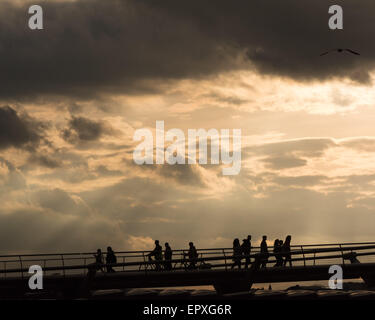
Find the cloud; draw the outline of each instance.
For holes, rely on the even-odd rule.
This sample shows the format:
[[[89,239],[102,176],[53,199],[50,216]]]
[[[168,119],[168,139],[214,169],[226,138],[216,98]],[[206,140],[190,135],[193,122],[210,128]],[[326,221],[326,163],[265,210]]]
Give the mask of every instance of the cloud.
[[[274,176],[273,181],[281,185],[281,186],[285,186],[290,187],[290,186],[301,187],[305,187],[314,186],[326,181],[327,177],[320,175],[306,175],[304,176]]]
[[[202,2],[195,0],[167,1],[106,0],[82,0],[71,2],[40,1],[45,13],[45,30],[36,32],[25,28],[25,8],[8,1],[2,1],[0,8],[0,42],[8,45],[1,48],[0,98],[14,99],[43,94],[77,96],[84,98],[96,96],[105,92],[146,93],[158,92],[178,79],[209,77],[223,72],[243,69],[256,70],[261,73],[288,77],[299,80],[322,80],[334,77],[346,77],[364,83],[369,81],[375,58],[375,44],[367,40],[374,38],[374,23],[372,17],[375,4],[369,0],[358,3],[345,0],[339,1],[345,9],[345,39],[328,29],[328,3],[322,0],[311,1],[306,4],[296,0],[247,1],[242,0],[231,3],[223,0]],[[351,47],[363,53],[360,57],[333,53],[323,57],[318,56],[321,52],[336,46]],[[211,13],[214,4],[216,14]]]
[[[73,96],[85,98],[100,95],[106,92],[149,93],[159,91],[162,85],[159,80],[169,80],[210,75],[218,70],[230,70],[236,63],[236,53],[234,49],[225,48],[203,32],[199,25],[169,14],[161,9],[150,7],[147,3],[131,0],[109,0],[104,2],[99,0],[82,0],[74,2],[59,2],[43,1],[38,4],[44,8],[45,16],[45,29],[40,32],[33,32],[22,27],[27,16],[24,7],[14,5],[9,1],[0,3],[0,42],[13,44],[2,49],[0,84],[1,88],[0,97],[21,99],[26,96],[36,96],[43,94]]]
[[[304,159],[302,159],[290,156],[277,156],[275,157],[271,157],[263,159],[263,162],[266,163],[266,167],[277,170],[283,169],[287,169],[297,167],[305,166],[308,162]]]
[[[74,143],[99,140],[103,135],[107,134],[111,134],[113,133],[109,125],[102,121],[96,121],[83,117],[77,117],[73,116],[69,123],[69,127],[62,131],[62,137],[67,141],[74,144]]]
[[[36,154],[34,153],[33,155],[32,153],[28,159],[28,163],[35,164],[44,167],[52,169],[58,168],[62,166],[62,163],[60,159],[56,158],[53,157],[47,154],[46,155]]]
[[[34,201],[42,208],[51,210],[55,212],[68,214],[71,215],[80,215],[81,217],[86,216],[90,213],[90,209],[88,207],[80,198],[74,197],[66,192],[58,188],[50,190],[40,190],[35,192],[31,195],[31,199]]]
[[[20,115],[12,108],[8,106],[0,107],[0,149],[5,149],[11,147],[21,148],[32,147],[38,145],[41,139],[41,135],[40,134],[43,129],[42,124],[32,119],[25,114]]]
[[[147,236],[146,237],[140,236],[129,236],[129,240],[128,240],[130,248],[130,250],[150,250],[153,248],[154,244],[154,240],[151,238]]]
[[[268,155],[274,157],[278,157],[282,155],[296,155],[307,157],[318,157],[322,156],[325,151],[336,146],[336,143],[332,139],[326,138],[300,138],[302,139],[289,140],[263,144],[256,146],[251,146],[243,148],[243,151],[247,154],[252,156],[261,155]]]
[[[0,191],[0,198],[3,193],[7,193],[12,190],[21,190],[25,188],[26,186],[26,180],[22,173],[10,162],[0,157],[0,183],[1,189],[3,192],[2,194]]]
[[[366,137],[362,138],[356,138],[345,140],[340,143],[341,146],[349,148],[356,150],[360,152],[375,152],[375,139],[370,137],[366,138]]]
[[[26,208],[19,208],[4,212],[3,208],[0,211],[0,250],[5,253],[25,253],[67,251],[76,252],[82,250],[90,250],[94,251],[97,248],[104,248],[111,243],[116,250],[116,247],[123,248],[126,242],[121,230],[121,224],[117,221],[111,221],[95,216],[91,216],[88,220],[86,216],[55,214],[39,208],[31,207]]]

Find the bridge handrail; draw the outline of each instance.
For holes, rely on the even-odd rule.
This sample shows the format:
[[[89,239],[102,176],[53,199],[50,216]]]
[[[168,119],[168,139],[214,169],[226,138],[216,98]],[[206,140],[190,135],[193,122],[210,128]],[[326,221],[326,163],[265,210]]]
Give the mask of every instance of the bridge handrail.
[[[18,272],[22,275],[27,271],[28,263],[40,261],[43,263],[43,268],[45,271],[62,270],[65,275],[65,270],[75,270],[79,269],[83,270],[88,269],[87,260],[95,261],[94,253],[70,253],[66,254],[58,253],[40,254],[12,255],[0,256],[0,265],[4,264],[4,269],[0,271],[6,278],[6,274]],[[356,254],[358,256],[375,255],[375,252],[362,252],[365,250],[371,250],[375,249],[375,242],[363,242],[359,243],[345,243],[309,245],[291,245],[291,252],[284,252],[272,253],[273,246],[269,247],[269,252],[268,257],[284,256],[289,253],[292,257],[292,261],[303,261],[306,267],[306,261],[314,260],[314,266],[316,260],[338,258],[342,258],[345,264],[344,252],[363,251]],[[123,262],[112,266],[121,266],[124,272],[126,266],[138,266],[138,271],[148,272],[150,266],[157,264],[162,264],[166,261],[138,261],[124,262],[134,259],[141,258],[145,259],[151,251],[116,251],[117,259]],[[197,249],[200,258],[194,259],[196,263],[212,261],[225,261],[225,271],[232,264],[233,256],[233,248],[209,248],[207,249]],[[174,264],[173,270],[182,269],[186,269],[189,259],[184,258],[180,259],[174,259],[170,262]],[[260,246],[252,247],[252,253],[249,257],[244,255],[240,258],[248,257],[253,258],[259,256]],[[186,253],[186,249],[173,250],[174,257]],[[317,254],[330,252],[340,252],[340,255],[316,256]],[[84,261],[84,264],[73,265],[68,262],[77,260]],[[9,263],[18,263],[20,268],[9,268]],[[53,265],[52,261],[62,261],[62,266]],[[222,264],[212,264],[212,268],[222,267]],[[4,258],[17,258],[10,260],[4,260]],[[312,258],[307,256],[311,254],[315,255]],[[181,263],[181,266],[177,268],[177,263]],[[302,258],[297,258],[298,255],[302,255]],[[273,261],[268,260],[268,263],[273,263]],[[50,264],[47,268],[47,263]],[[107,266],[104,263],[103,267]]]
[[[328,249],[310,249],[309,251],[303,250],[292,250],[289,252],[283,252],[282,254],[300,255],[319,252],[324,253],[341,251],[341,248],[330,248]],[[161,264],[165,262],[164,260],[154,260],[150,261],[143,261],[109,264],[114,267],[137,266],[145,265],[149,265],[157,263]],[[46,271],[63,270],[67,270],[86,269],[90,268],[90,265],[79,265],[46,267],[44,270]],[[304,261],[317,260],[339,258],[343,257],[343,253],[339,255],[332,255],[315,257],[292,258],[292,261]],[[223,255],[224,256],[210,257],[200,258],[194,259],[195,262],[220,261],[234,258],[233,254],[229,256]],[[4,273],[27,272],[29,269],[20,267],[22,268],[8,269],[0,270],[0,273]],[[373,246],[360,246],[344,248],[345,251],[372,249],[375,249],[375,245]],[[172,259],[170,263],[181,263],[190,262],[190,259]],[[370,255],[374,255],[375,252],[361,252],[356,254],[358,256]],[[249,257],[254,258],[259,256],[259,252],[255,254],[243,255],[242,258]],[[276,256],[281,253],[276,253],[270,252],[269,256]],[[268,263],[272,263],[276,261],[268,261]],[[91,264],[91,268],[95,266],[95,264]],[[107,266],[106,264],[102,264],[103,267]]]
[[[362,245],[358,246],[335,248],[313,248],[307,250],[303,248],[299,250],[291,250],[290,253],[293,254],[304,254],[317,253],[337,251],[345,250],[343,251],[354,250],[360,250],[375,249],[375,242],[370,246],[364,246]],[[61,261],[61,256],[65,254],[52,254],[46,256],[56,256],[56,259],[24,259],[21,261],[37,261],[41,260],[46,261]],[[127,257],[129,258],[144,257],[143,255],[139,256],[131,256],[121,255],[122,252],[116,252],[118,258]],[[215,250],[219,252],[223,252],[223,250],[232,252],[234,250],[231,248],[224,248],[220,249],[210,249]],[[66,257],[65,260],[78,260],[83,259],[83,257]],[[182,249],[180,250],[173,250],[173,254],[183,253],[187,251]],[[28,255],[27,257],[46,257],[41,254],[39,255]],[[17,262],[20,260],[3,260],[2,262]],[[93,254],[88,257],[84,256],[86,259],[90,258],[95,259]],[[15,255],[10,256],[5,256],[7,257],[20,257],[20,255]],[[295,246],[291,246],[291,248],[297,247],[298,248],[302,247],[297,245]],[[197,250],[200,254],[202,250]],[[26,256],[21,255],[22,258]],[[212,252],[211,255],[216,253]],[[4,257],[4,256],[0,256],[0,258]],[[258,247],[252,247],[255,248],[260,248]],[[268,248],[273,248],[272,246]],[[148,250],[144,252],[149,252]]]
[[[49,253],[27,254],[18,254],[4,255],[0,255],[0,258],[14,257],[18,257],[20,256],[24,257],[41,256],[62,256],[60,255],[69,256],[73,255],[80,256],[94,255],[97,252],[77,252],[75,253],[69,252],[67,253]],[[291,248],[301,248],[301,246],[306,247],[316,247],[333,246],[337,246],[342,245],[340,246],[357,245],[366,245],[375,244],[375,242],[365,242],[353,243],[341,243],[319,244],[315,244],[295,245],[291,245]],[[117,254],[136,254],[149,253],[153,250],[145,250],[141,251],[116,251]],[[205,251],[209,251],[232,250],[232,248],[207,248],[197,249],[198,252]],[[187,249],[176,249],[172,252],[179,252],[188,251]],[[259,246],[252,246],[252,249],[259,249]],[[268,246],[271,247],[273,246]]]

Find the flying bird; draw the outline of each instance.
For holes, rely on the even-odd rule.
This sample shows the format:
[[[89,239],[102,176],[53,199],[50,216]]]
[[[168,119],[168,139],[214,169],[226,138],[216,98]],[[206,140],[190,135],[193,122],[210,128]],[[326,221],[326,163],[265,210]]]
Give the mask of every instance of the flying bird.
[[[349,49],[337,48],[338,49],[333,49],[328,51],[321,54],[319,55],[321,56],[325,55],[331,52],[335,52],[334,51],[341,53],[344,52],[348,52],[356,55],[360,55],[361,54],[353,50]]]

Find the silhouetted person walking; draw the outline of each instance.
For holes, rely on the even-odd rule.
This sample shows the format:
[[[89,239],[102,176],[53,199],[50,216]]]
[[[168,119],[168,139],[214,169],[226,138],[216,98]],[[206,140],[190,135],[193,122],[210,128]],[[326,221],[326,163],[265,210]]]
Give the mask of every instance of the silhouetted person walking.
[[[189,250],[187,254],[187,255],[189,258],[190,265],[187,267],[190,269],[195,269],[196,267],[196,261],[198,258],[198,254],[196,249],[193,243],[194,242],[189,242]]]
[[[149,253],[149,259],[152,260],[151,258],[153,255],[155,259],[155,263],[156,271],[160,271],[160,261],[162,261],[162,248],[159,243],[159,240],[155,240],[155,246],[154,250]]]
[[[281,266],[283,265],[283,261],[281,251],[282,249],[280,243],[281,241],[278,239],[276,239],[274,243],[273,250],[274,255],[275,255],[276,262],[275,267]]]
[[[107,272],[111,273],[115,271],[111,265],[107,265],[109,264],[113,264],[117,263],[117,259],[115,254],[111,247],[109,245],[107,248],[106,262],[107,266]]]
[[[288,261],[291,268],[292,266],[291,255],[290,251],[291,251],[290,245],[291,241],[291,237],[292,236],[288,235],[285,240],[284,244],[282,246],[282,250],[284,258],[284,265],[285,267]]]
[[[242,253],[245,258],[245,269],[247,269],[249,264],[251,263],[250,257],[251,247],[251,237],[250,235],[247,237],[248,238],[243,240],[243,244],[241,245],[242,251]]]
[[[165,270],[169,270],[168,271],[172,270],[172,261],[171,263],[172,257],[172,250],[170,246],[169,247],[169,243],[165,243],[165,251],[164,255],[165,265]]]
[[[234,262],[231,267],[232,270],[236,265],[237,265],[240,270],[241,268],[242,250],[240,243],[238,238],[235,238],[233,242],[233,257],[232,259]]]
[[[95,255],[94,253],[95,260],[96,270],[102,270],[100,271],[104,272],[103,266],[104,262],[103,255],[101,249],[97,249],[97,253]]]
[[[261,259],[262,263],[261,264],[261,268],[266,268],[266,267],[268,260],[269,256],[268,247],[266,240],[267,240],[267,236],[264,235],[261,244]]]

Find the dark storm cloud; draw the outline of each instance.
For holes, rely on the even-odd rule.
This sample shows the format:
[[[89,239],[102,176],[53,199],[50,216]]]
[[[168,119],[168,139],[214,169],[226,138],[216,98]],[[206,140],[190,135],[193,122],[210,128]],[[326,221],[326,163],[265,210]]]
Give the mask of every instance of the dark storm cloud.
[[[27,26],[27,5],[20,6],[4,1],[0,5],[0,50],[2,58],[0,62],[0,98],[13,98],[42,93],[74,95],[85,97],[105,92],[145,93],[160,90],[161,80],[202,77],[237,68],[255,68],[262,73],[280,75],[302,80],[325,79],[334,76],[348,76],[358,81],[366,82],[369,78],[368,73],[374,66],[375,44],[372,40],[375,32],[373,16],[375,5],[374,1],[313,1],[285,0],[255,1],[241,0],[231,2],[220,0],[199,1],[195,0],[136,1],[132,0],[82,0],[73,2],[61,2],[41,1],[45,16],[45,29],[41,31],[30,31]],[[342,4],[344,8],[344,31],[333,31],[328,28],[328,7],[332,4]],[[335,53],[319,58],[320,53],[332,47],[350,47],[361,52],[361,57]]]
[[[357,81],[365,82],[369,80],[368,70],[374,68],[375,46],[372,40],[374,36],[374,26],[373,13],[375,9],[375,3],[369,0],[358,2],[347,0],[330,1],[322,0],[310,1],[288,0],[282,1],[272,0],[268,1],[258,0],[251,1],[241,0],[230,2],[223,0],[215,0],[202,2],[197,0],[185,1],[179,1],[167,0],[162,2],[154,0],[143,0],[144,3],[152,3],[155,8],[163,7],[164,10],[199,25],[208,37],[214,38],[220,43],[232,44],[239,50],[244,50],[248,58],[260,72],[268,74],[277,74],[302,80],[323,79],[335,76],[348,76]],[[328,28],[328,7],[335,4],[342,5],[344,12],[344,30],[333,31]],[[358,59],[350,55],[341,55],[331,54],[320,58],[321,53],[333,48],[353,48],[361,52],[362,56]]]
[[[0,149],[4,149],[10,147],[15,147],[19,148],[24,147],[32,147],[38,144],[41,138],[40,134],[43,130],[43,125],[32,119],[25,114],[21,115],[17,113],[14,109],[8,106],[0,107]]]
[[[211,74],[217,69],[231,69],[227,62],[234,50],[219,49],[215,39],[209,39],[197,24],[170,15],[162,9],[157,9],[133,0],[110,0],[106,1],[94,0],[83,0],[74,2],[59,3],[47,1],[40,2],[45,12],[45,29],[41,31],[32,31],[27,28],[27,7],[17,7],[7,3],[0,3],[0,34],[1,52],[0,97],[13,97],[43,93],[63,93],[68,95],[91,96],[96,94],[98,89],[112,92],[116,91],[141,93],[155,91],[155,85],[150,86],[147,80],[158,79],[170,79]]]
[[[67,141],[73,143],[84,141],[94,141],[99,139],[105,134],[111,134],[112,130],[110,126],[103,122],[91,120],[87,118],[83,117],[73,117],[69,122],[68,128],[64,129],[62,133],[62,137]]]

